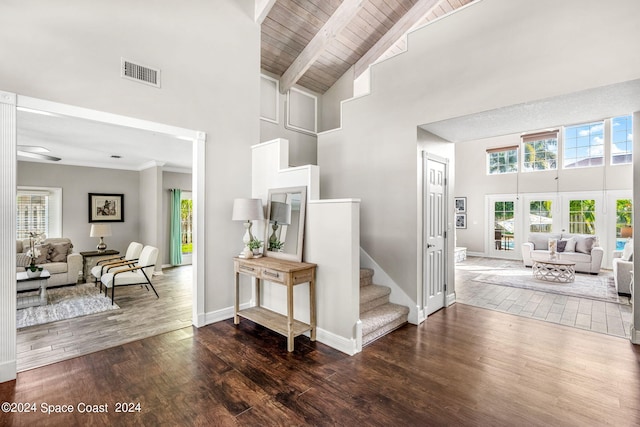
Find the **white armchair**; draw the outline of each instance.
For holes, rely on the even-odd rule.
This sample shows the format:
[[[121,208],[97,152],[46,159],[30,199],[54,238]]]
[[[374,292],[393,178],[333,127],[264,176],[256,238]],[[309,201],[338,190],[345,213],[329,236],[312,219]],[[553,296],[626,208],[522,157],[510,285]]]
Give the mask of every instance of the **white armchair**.
[[[618,294],[630,296],[631,294],[631,288],[633,265],[633,240],[629,239],[624,248],[623,251],[614,251],[613,256],[612,264],[614,281],[616,288]]]

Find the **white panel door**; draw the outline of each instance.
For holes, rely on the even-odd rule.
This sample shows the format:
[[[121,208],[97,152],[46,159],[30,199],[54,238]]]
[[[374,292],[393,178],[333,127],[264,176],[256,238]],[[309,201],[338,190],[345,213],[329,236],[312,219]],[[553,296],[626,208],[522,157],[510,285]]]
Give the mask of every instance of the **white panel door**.
[[[447,164],[427,157],[425,163],[424,180],[424,234],[424,260],[423,293],[425,297],[426,316],[444,307],[446,294],[446,274],[447,268],[446,245],[447,203],[446,180]]]

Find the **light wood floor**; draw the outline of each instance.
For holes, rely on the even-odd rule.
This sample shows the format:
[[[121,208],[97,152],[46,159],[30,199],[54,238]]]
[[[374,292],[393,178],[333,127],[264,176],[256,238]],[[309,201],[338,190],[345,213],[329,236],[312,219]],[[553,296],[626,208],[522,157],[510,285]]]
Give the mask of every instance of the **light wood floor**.
[[[121,309],[19,329],[17,335],[17,362],[18,372],[53,363],[107,348],[189,326],[192,322],[191,277],[191,266],[164,269],[163,275],[155,275],[152,280],[160,296],[159,300],[153,292],[136,286],[116,288],[115,301]]]
[[[366,347],[363,352],[351,357],[302,336],[296,338],[295,353],[286,352],[286,338],[245,320],[236,326],[230,319],[198,329],[189,327],[18,374],[17,380],[0,384],[0,402],[34,402],[36,413],[0,413],[0,426],[62,425],[66,426],[119,425],[314,426],[640,426],[640,350],[624,339],[456,303],[436,313],[420,326],[407,325]],[[74,405],[74,413],[43,415],[41,404]],[[106,404],[110,412],[99,414],[78,413],[79,403]],[[140,403],[133,413],[115,413],[117,402]]]
[[[629,338],[632,316],[632,308],[627,297],[620,297],[621,303],[606,302],[598,300],[491,284],[471,280],[480,273],[486,273],[492,269],[522,269],[522,261],[477,257],[470,257],[463,262],[456,265],[456,298],[457,302],[531,318],[625,338]],[[578,273],[575,280],[580,280],[582,274]]]

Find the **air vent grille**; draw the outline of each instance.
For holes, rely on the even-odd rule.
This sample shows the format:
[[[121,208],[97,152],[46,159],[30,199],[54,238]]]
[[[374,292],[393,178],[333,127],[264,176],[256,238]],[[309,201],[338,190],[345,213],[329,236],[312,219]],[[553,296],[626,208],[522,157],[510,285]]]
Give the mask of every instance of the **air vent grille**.
[[[156,87],[160,87],[160,70],[138,64],[123,58],[121,60],[121,77],[125,78]]]

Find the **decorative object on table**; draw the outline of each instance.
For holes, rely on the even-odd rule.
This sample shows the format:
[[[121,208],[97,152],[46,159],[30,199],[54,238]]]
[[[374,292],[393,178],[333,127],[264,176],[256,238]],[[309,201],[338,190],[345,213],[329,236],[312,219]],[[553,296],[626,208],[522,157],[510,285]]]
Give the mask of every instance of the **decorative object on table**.
[[[264,220],[264,212],[261,199],[253,198],[240,198],[234,200],[232,216],[232,220],[237,221],[244,221],[245,233],[243,237],[244,249],[241,254],[244,258],[253,258],[253,252],[249,245],[255,239],[251,231],[253,220]]]
[[[456,228],[459,229],[465,229],[467,228],[466,221],[466,213],[456,213]]]
[[[556,256],[557,240],[555,239],[549,239],[548,242],[549,254],[549,258],[550,260],[554,260],[558,257]]]
[[[466,197],[456,197],[455,200],[455,209],[456,213],[466,213]]]
[[[89,198],[88,202],[89,210],[89,223],[106,222],[124,222],[124,194],[89,193]]]
[[[107,237],[112,235],[111,227],[110,224],[91,224],[90,237],[99,237],[100,239],[99,243],[96,248],[100,252],[104,252],[108,246],[104,242],[103,237]]]
[[[282,235],[283,226],[288,226],[291,222],[291,205],[284,202],[272,201],[270,207],[269,223],[271,224],[272,232],[271,236],[269,238],[269,250],[274,251],[281,251],[284,244],[284,241],[280,239],[280,235]]]
[[[44,233],[34,232],[29,232],[29,250],[27,251],[27,255],[30,260],[29,264],[26,268],[27,276],[30,277],[39,277],[42,271],[43,271],[43,267],[37,266],[38,260],[43,256],[40,245],[41,245],[45,237]],[[46,262],[47,253],[44,257]],[[48,245],[46,249],[48,253]]]
[[[299,262],[302,261],[307,193],[306,186],[269,189],[267,219],[272,226],[265,229],[266,250],[264,254],[268,257],[271,257]]]
[[[629,239],[630,238],[633,236],[633,227],[631,226],[622,226],[620,230],[620,237]]]
[[[263,242],[261,240],[254,238],[249,243],[249,249],[251,249],[253,254],[253,257],[258,257],[262,256],[260,252],[260,248],[263,246]]]

